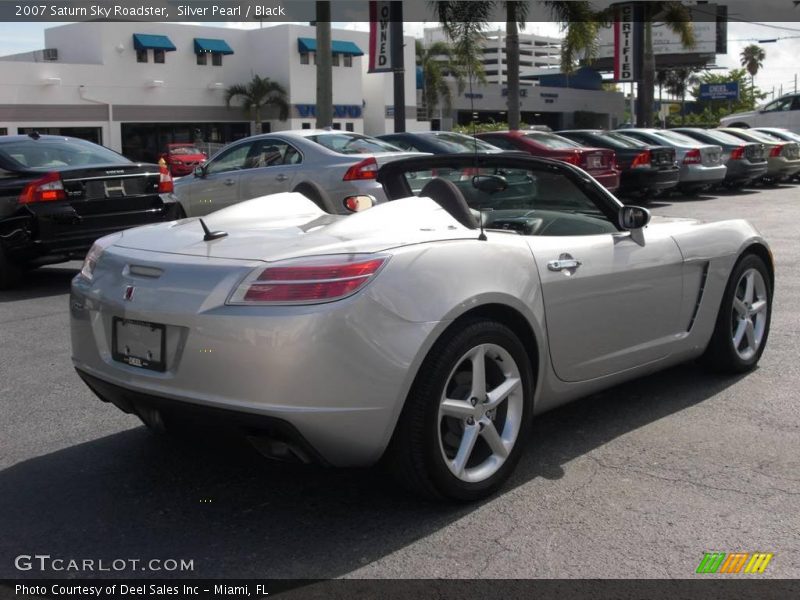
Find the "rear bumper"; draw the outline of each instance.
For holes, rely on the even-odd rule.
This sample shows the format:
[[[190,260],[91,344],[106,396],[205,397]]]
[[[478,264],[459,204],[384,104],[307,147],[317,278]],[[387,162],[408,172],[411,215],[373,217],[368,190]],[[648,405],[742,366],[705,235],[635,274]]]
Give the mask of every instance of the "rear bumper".
[[[792,176],[800,171],[800,159],[789,159],[781,156],[779,157],[771,157],[768,162],[769,167],[766,174],[768,177],[781,178],[787,178]]]
[[[622,190],[631,191],[659,191],[674,188],[679,182],[680,172],[678,168],[666,169],[638,169],[629,169],[622,172],[621,183]]]
[[[593,174],[592,175],[598,182],[610,191],[614,191],[618,189],[620,185],[620,172],[615,170],[616,171],[610,171]]]
[[[0,222],[0,244],[8,257],[17,262],[44,264],[83,258],[93,243],[99,238],[128,228],[160,222],[175,220],[181,216],[179,203],[170,201],[153,208],[80,216],[68,204],[39,207]]]
[[[328,464],[322,456],[302,435],[295,427],[286,421],[272,417],[228,409],[222,409],[194,404],[165,397],[141,392],[108,382],[88,374],[80,369],[75,369],[84,382],[102,401],[111,403],[124,412],[147,417],[148,411],[158,410],[164,416],[194,417],[219,425],[235,428],[245,435],[263,439],[266,443],[279,444],[288,449],[286,458],[294,457],[301,462],[313,462],[324,465]]]
[[[686,184],[711,185],[722,182],[725,178],[728,169],[723,165],[709,167],[697,164],[691,165],[683,165],[680,169],[680,184]]]
[[[767,174],[768,165],[767,161],[756,163],[744,160],[730,160],[726,165],[728,170],[724,181],[747,181],[757,179]]]

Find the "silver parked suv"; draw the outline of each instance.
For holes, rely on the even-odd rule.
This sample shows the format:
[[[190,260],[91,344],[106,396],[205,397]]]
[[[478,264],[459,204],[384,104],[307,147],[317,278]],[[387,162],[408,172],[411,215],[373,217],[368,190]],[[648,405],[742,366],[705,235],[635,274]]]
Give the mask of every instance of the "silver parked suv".
[[[420,154],[405,152],[386,142],[356,133],[333,130],[308,130],[286,131],[249,137],[226,146],[190,175],[175,182],[175,192],[187,216],[201,216],[242,201],[274,193],[292,191],[301,192],[328,213],[343,213],[357,209],[360,197],[369,196],[377,203],[385,200],[383,189],[376,181],[378,168],[391,160]]]

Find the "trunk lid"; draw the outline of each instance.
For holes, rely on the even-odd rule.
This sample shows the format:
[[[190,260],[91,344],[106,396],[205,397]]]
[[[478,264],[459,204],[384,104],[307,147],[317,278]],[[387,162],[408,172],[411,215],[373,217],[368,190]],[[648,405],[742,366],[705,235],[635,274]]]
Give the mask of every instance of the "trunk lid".
[[[609,149],[591,148],[581,150],[580,157],[581,162],[580,167],[590,173],[594,173],[605,172],[609,170],[615,158],[615,152]]]
[[[381,204],[363,212],[350,215],[329,215],[298,193],[282,193],[243,202],[202,218],[209,229],[226,231],[228,236],[208,242],[203,240],[203,228],[196,218],[138,228],[124,232],[113,246],[160,253],[226,259],[271,261],[302,256],[343,253],[370,253],[404,245],[439,240],[476,238],[478,233],[462,226],[430,199],[414,197]]]
[[[720,146],[710,145],[700,146],[700,150],[702,165],[710,167],[722,165],[722,149]]]

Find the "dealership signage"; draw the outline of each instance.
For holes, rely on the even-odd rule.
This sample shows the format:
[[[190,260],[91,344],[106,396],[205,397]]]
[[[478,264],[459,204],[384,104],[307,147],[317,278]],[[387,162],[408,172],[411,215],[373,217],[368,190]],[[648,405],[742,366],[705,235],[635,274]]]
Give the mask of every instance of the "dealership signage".
[[[391,72],[394,68],[394,62],[392,52],[392,38],[397,33],[396,28],[392,24],[392,3],[388,1],[370,1],[369,58],[369,73]]]
[[[333,118],[360,118],[362,115],[362,107],[357,105],[333,105]],[[315,117],[316,115],[316,105],[312,104],[297,104],[295,107],[300,118]]]
[[[634,3],[617,4],[616,9],[617,20],[614,24],[614,79],[618,81],[627,82],[637,81],[640,77],[644,49],[643,40],[643,25],[641,15],[641,7]]]
[[[699,88],[699,100],[738,100],[739,96],[739,82],[731,82],[708,84],[701,84]]]

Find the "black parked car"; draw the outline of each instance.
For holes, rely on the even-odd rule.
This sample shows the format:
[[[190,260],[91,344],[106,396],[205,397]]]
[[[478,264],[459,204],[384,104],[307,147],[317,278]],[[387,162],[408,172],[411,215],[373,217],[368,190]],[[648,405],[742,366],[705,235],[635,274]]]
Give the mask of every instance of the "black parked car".
[[[395,133],[382,135],[377,137],[404,150],[424,152],[435,154],[458,153],[468,152],[473,153],[496,153],[503,152],[503,150],[487,142],[462,134],[451,132],[444,132],[430,131],[432,132],[408,133]]]
[[[598,130],[565,130],[556,133],[585,146],[610,149],[615,151],[617,164],[621,172],[619,195],[635,195],[645,198],[676,187],[679,182],[680,170],[676,162],[675,150],[671,147],[652,145],[629,137],[621,133]]]
[[[106,148],[83,140],[32,133],[25,136],[0,136],[0,288],[11,288],[24,269],[76,259],[83,259],[93,242],[100,237],[134,226],[180,218],[180,207],[172,195],[173,183],[169,171],[154,164],[137,164]]]
[[[754,142],[750,143],[725,132],[716,130],[706,130],[701,128],[681,127],[674,130],[706,144],[719,145],[722,149],[724,162],[727,168],[724,184],[729,187],[740,187],[760,179],[766,175],[768,168],[764,144]]]

